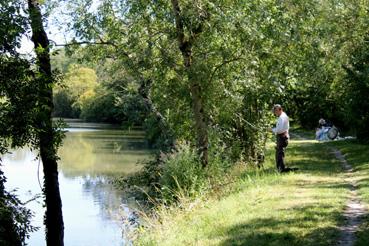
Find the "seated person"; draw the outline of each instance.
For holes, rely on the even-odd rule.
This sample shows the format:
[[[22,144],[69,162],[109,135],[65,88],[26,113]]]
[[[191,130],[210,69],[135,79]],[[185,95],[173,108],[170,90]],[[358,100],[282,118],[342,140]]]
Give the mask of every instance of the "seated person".
[[[322,141],[323,140],[328,140],[327,138],[327,134],[326,134],[332,126],[333,125],[327,122],[322,118],[319,121],[319,125],[317,129],[316,127],[316,140]]]
[[[328,122],[322,118],[319,120],[319,124],[318,128],[328,127],[332,127],[332,124]]]

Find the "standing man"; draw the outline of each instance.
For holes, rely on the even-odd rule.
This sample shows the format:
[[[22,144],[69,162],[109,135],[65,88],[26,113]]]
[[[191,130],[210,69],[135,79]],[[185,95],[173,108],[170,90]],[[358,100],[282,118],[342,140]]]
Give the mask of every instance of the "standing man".
[[[276,122],[276,127],[271,129],[272,131],[276,136],[277,143],[276,150],[276,162],[277,170],[280,172],[285,172],[290,171],[290,169],[285,167],[284,159],[285,155],[285,148],[286,148],[288,144],[289,134],[289,119],[285,112],[283,110],[282,106],[279,104],[275,104],[273,107],[273,111],[274,115],[278,117],[277,124]]]

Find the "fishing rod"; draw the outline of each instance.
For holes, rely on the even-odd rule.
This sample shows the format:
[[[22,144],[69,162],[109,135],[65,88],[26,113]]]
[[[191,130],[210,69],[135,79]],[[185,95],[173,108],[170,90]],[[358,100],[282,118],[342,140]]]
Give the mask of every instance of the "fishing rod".
[[[265,130],[269,128],[266,126],[262,127],[258,127],[248,121],[243,118],[238,114],[235,115],[240,119],[240,120],[245,122],[247,124],[252,128],[256,130]]]
[[[260,139],[262,144],[262,148],[261,157],[262,155],[260,162],[258,160],[258,166],[264,162],[264,158],[266,150],[266,143],[268,138],[267,136],[269,132],[269,130],[268,132],[269,127],[265,125],[263,126],[258,127],[248,121],[242,117],[238,114],[235,115],[239,118],[239,119],[245,123],[253,129],[259,131],[263,132],[262,133],[260,137],[262,139]],[[259,160],[259,157],[258,158]]]

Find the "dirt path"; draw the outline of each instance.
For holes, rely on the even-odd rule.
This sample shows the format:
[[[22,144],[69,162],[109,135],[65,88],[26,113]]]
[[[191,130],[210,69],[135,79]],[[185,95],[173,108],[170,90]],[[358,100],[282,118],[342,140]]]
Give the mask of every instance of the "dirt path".
[[[337,243],[337,246],[352,246],[355,244],[356,238],[355,232],[357,232],[362,221],[362,217],[368,212],[365,207],[361,202],[357,193],[357,184],[354,178],[354,172],[352,167],[346,160],[344,156],[338,149],[331,148],[332,152],[338,160],[340,160],[342,166],[345,171],[345,181],[350,187],[350,192],[349,197],[344,213],[345,221],[345,225],[341,226],[340,229],[341,233],[340,238]],[[294,138],[301,139],[307,139],[297,134],[293,134]]]
[[[355,232],[357,231],[362,221],[362,217],[366,212],[365,206],[361,202],[358,196],[357,191],[357,184],[354,178],[354,173],[352,168],[350,164],[349,165],[340,151],[332,148],[332,153],[334,153],[337,159],[341,161],[342,166],[345,171],[345,182],[350,185],[350,194],[348,202],[344,211],[345,222],[346,221],[345,225],[340,227],[341,235],[337,245],[342,246],[351,246],[355,244],[356,238]]]

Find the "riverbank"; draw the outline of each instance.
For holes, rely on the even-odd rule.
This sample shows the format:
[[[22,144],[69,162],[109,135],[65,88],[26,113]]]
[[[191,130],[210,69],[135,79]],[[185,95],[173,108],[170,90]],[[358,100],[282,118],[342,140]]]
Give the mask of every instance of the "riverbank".
[[[344,212],[350,192],[349,185],[345,180],[345,173],[340,162],[331,150],[332,146],[342,151],[353,167],[355,176],[358,180],[358,194],[367,208],[369,201],[369,146],[360,145],[352,141],[341,141],[325,143],[319,143],[313,140],[304,140],[292,139],[287,152],[287,164],[299,168],[295,173],[279,174],[274,171],[274,155],[273,145],[269,146],[264,170],[243,170],[235,179],[235,183],[221,188],[210,197],[199,198],[195,201],[184,201],[179,208],[159,208],[156,215],[156,219],[148,219],[136,242],[137,245],[315,245],[334,245],[340,238],[340,227],[345,224]],[[368,232],[367,218],[360,226],[357,235],[357,245],[368,245],[365,236]]]

